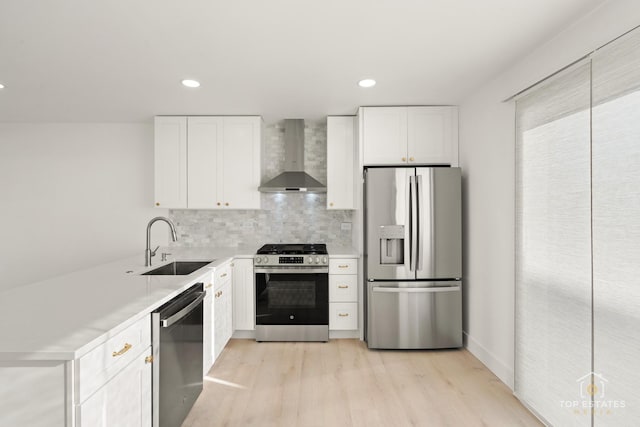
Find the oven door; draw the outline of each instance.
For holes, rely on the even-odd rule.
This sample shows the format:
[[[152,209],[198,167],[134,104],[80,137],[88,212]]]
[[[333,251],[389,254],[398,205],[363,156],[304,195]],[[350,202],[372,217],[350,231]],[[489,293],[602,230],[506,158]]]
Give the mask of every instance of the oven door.
[[[282,269],[256,269],[256,325],[328,325],[329,316],[328,293],[328,273],[326,269]]]

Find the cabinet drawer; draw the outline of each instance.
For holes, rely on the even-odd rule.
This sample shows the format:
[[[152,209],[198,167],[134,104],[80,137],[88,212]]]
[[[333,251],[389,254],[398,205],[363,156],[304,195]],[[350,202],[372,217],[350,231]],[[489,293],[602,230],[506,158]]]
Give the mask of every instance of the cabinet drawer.
[[[329,303],[329,330],[354,330],[358,328],[358,323],[357,319],[358,311],[358,303],[352,302],[354,303]]]
[[[114,376],[151,345],[151,333],[150,314],[146,316],[101,344],[79,359],[77,365],[78,403],[82,402]]]
[[[357,302],[357,275],[343,275],[329,275],[329,302]]]
[[[221,266],[215,269],[214,276],[214,286],[217,287],[227,281],[231,279],[231,263],[226,264]]]
[[[357,275],[357,259],[330,259],[329,264],[329,274],[350,274]]]

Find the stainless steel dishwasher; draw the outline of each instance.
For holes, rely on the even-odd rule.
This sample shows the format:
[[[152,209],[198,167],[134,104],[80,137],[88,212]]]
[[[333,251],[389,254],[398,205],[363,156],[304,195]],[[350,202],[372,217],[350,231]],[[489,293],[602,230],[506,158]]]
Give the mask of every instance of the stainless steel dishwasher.
[[[154,360],[153,365],[152,390],[153,396],[153,427],[180,427],[203,388],[203,301],[205,294],[202,283],[197,283],[152,313],[152,343]]]

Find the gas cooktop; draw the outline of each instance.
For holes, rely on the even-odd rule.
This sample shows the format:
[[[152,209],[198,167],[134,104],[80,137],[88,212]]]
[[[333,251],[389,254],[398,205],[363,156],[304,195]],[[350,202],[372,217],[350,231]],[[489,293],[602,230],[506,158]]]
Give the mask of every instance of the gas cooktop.
[[[326,244],[267,244],[258,249],[257,254],[262,255],[262,254],[273,255],[326,255],[327,253]]]

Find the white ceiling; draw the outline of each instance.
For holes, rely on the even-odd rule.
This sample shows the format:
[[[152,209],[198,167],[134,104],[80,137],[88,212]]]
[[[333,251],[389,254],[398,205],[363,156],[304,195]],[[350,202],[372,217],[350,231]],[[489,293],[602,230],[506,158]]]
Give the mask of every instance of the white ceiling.
[[[269,123],[286,117],[319,120],[329,114],[353,114],[359,105],[456,104],[469,93],[604,0],[168,0],[3,0],[0,9],[0,82],[7,87],[0,91],[0,121],[106,121],[145,121],[156,115],[259,114]],[[371,89],[358,88],[356,82],[363,77],[374,77],[379,84]],[[195,78],[203,83],[199,89],[185,89],[179,82],[185,78]]]

